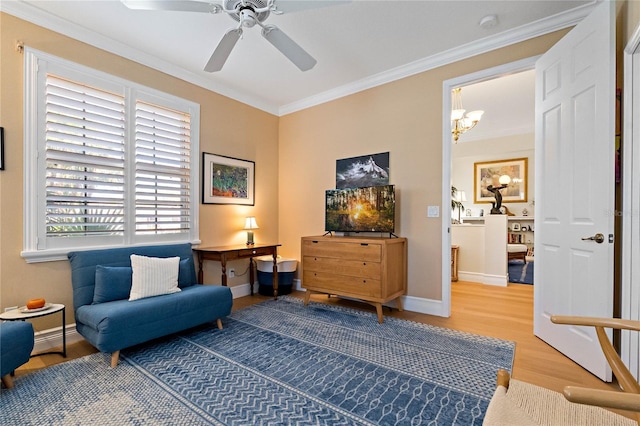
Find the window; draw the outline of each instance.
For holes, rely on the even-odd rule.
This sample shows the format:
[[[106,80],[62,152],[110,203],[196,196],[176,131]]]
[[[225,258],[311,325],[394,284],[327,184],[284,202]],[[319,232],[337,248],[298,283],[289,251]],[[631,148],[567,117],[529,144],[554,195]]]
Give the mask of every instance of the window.
[[[199,105],[29,49],[25,53],[25,159],[25,236],[23,256],[29,262],[64,259],[68,251],[85,248],[185,241],[198,242],[198,151]]]

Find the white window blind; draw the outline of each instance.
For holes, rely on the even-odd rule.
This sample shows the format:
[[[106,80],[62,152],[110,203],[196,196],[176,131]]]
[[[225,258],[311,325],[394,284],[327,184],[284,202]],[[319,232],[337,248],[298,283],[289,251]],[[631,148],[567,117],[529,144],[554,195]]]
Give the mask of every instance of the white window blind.
[[[136,233],[143,234],[182,232],[188,231],[190,227],[190,195],[191,183],[190,179],[191,137],[189,114],[139,101],[136,105],[135,114],[135,225]]]
[[[124,234],[124,125],[125,121],[124,97],[47,74],[45,103],[46,115],[46,215],[46,237],[98,236]]]
[[[199,244],[199,104],[26,47],[24,88],[25,102],[24,248],[21,254],[29,263],[66,259],[68,251],[133,245],[187,242]]]

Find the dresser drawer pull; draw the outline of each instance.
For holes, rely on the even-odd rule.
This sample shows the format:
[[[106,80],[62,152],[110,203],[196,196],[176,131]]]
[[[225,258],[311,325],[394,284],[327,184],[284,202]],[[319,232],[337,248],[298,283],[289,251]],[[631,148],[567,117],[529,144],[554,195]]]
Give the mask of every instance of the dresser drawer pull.
[[[315,244],[316,244],[320,241],[315,240],[310,241]]]
[[[366,243],[360,243],[361,246],[367,246],[370,244]]]

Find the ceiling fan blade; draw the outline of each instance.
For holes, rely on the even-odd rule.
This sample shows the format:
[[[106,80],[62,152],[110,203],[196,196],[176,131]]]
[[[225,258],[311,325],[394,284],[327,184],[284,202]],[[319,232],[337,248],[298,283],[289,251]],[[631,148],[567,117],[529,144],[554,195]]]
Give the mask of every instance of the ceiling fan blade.
[[[206,2],[186,0],[120,0],[124,5],[130,9],[139,10],[150,10],[173,11],[199,12],[208,13],[217,13],[222,10],[220,5],[212,2]]]
[[[262,29],[262,36],[266,39],[292,62],[302,71],[306,71],[314,67],[317,62],[314,58],[277,27],[273,25],[265,25]]]
[[[274,0],[273,7],[273,11],[277,14],[278,12],[283,13],[289,13],[312,9],[316,9],[331,6],[339,5],[352,2],[349,0]]]
[[[204,71],[211,72],[220,71],[225,63],[229,55],[242,34],[242,29],[239,28],[228,30],[219,43],[208,62],[204,68]]]

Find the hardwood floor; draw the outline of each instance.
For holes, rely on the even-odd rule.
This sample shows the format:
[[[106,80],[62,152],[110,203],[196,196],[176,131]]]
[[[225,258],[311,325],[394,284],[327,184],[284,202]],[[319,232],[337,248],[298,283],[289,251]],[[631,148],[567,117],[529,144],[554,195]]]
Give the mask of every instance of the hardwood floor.
[[[512,377],[560,392],[567,385],[572,385],[606,389],[618,389],[617,385],[604,383],[533,335],[533,285],[509,284],[507,288],[460,281],[452,284],[452,314],[450,318],[443,318],[406,311],[402,312],[385,308],[384,314],[413,321],[509,340],[516,342],[516,349]],[[58,355],[47,355],[35,357],[15,372],[18,377],[64,361],[80,357],[96,352],[92,346],[84,341],[67,346],[68,357],[65,359]],[[376,321],[375,309],[368,304],[321,295],[313,295],[311,301],[336,304],[372,311],[372,321]],[[269,298],[265,296],[256,295],[234,299],[234,311]],[[291,296],[303,298],[304,292],[295,292]]]

